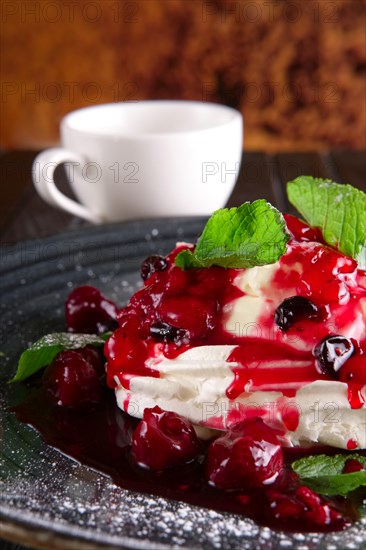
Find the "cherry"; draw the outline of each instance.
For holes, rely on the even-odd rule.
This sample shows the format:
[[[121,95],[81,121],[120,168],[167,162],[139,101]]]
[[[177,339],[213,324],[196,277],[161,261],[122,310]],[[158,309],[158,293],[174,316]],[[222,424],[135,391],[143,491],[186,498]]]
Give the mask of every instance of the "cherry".
[[[270,493],[270,505],[272,513],[276,518],[282,521],[291,520],[291,518],[296,519],[300,517],[304,512],[304,508],[302,504],[298,502],[293,498],[289,498],[285,496],[281,493]]]
[[[306,486],[301,486],[299,487],[298,487],[295,493],[298,499],[309,508],[317,508],[321,503],[321,499],[319,495],[312,490]]]
[[[335,379],[339,379],[339,374],[338,372],[344,364],[351,356],[354,352],[354,345],[350,339],[339,335],[335,335],[331,336],[328,336],[322,339],[314,348],[313,353],[316,359],[316,365],[318,369],[322,374],[326,374]]]
[[[77,288],[70,293],[65,305],[67,326],[69,330],[73,332],[100,334],[118,327],[117,319],[117,309],[115,304],[111,301],[103,296],[99,290],[92,286],[86,285]]]
[[[286,299],[277,307],[275,314],[275,321],[281,330],[287,331],[296,322],[303,319],[319,319],[319,311],[316,305],[308,298],[300,296],[293,296]]]
[[[286,214],[284,216],[288,230],[289,230],[295,240],[300,241],[316,242],[325,243],[320,229],[308,225],[304,222],[298,218],[292,215]]]
[[[188,270],[184,271],[179,267],[172,265],[169,271],[169,277],[167,278],[166,291],[171,295],[175,295],[186,292],[188,287],[192,285],[192,280],[197,274],[190,273]]]
[[[216,305],[214,301],[210,302],[190,295],[180,295],[172,297],[167,296],[162,299],[160,307],[160,313],[162,321],[174,327],[186,330],[191,338],[198,338],[206,334],[215,327]]]
[[[135,430],[132,437],[132,455],[138,464],[153,470],[162,470],[169,467],[184,464],[192,460],[197,457],[199,449],[199,443],[194,429],[192,425],[188,420],[173,412],[164,411],[156,405],[153,409],[145,408],[143,418]]]
[[[343,470],[343,473],[347,474],[350,473],[361,471],[365,469],[364,467],[358,460],[354,459],[348,459],[345,463]]]
[[[98,350],[94,346],[88,345],[83,348],[79,348],[77,351],[83,358],[87,360],[97,373],[99,377],[105,374],[103,362],[101,361],[101,357]]]
[[[259,487],[274,482],[284,465],[282,450],[274,431],[265,424],[261,419],[255,418],[238,423],[223,436],[215,440],[209,447],[206,466],[206,476],[210,484],[222,489],[245,489],[249,487]]]
[[[97,372],[89,361],[83,356],[82,352],[75,350],[69,350],[60,352],[49,366],[45,370],[42,381],[43,385],[47,392],[59,406],[68,407],[75,407],[87,404],[99,402],[101,398],[101,386]]]
[[[145,282],[153,273],[163,271],[168,267],[168,263],[164,257],[159,255],[151,255],[144,260],[140,268],[140,273],[141,277]]]
[[[125,371],[135,368],[137,372],[144,373],[144,363],[148,357],[147,351],[147,345],[144,340],[136,338],[127,338],[125,335],[125,327],[116,330],[106,342],[104,348],[104,352],[108,360],[108,367],[111,371],[116,370],[117,375],[118,370]],[[158,371],[155,372],[159,375]]]
[[[346,283],[347,276],[355,271],[357,267],[357,263],[353,260],[328,247],[322,247],[320,246],[314,249],[314,253],[304,262],[301,278],[297,286],[297,294],[308,297],[317,303],[323,305],[335,303],[340,304],[347,304],[350,298],[350,289]]]
[[[120,327],[120,331],[121,337],[127,338],[135,335],[136,339],[139,334],[140,322],[136,314],[125,313],[123,309],[118,315],[118,319]]]
[[[275,518],[284,521],[301,520],[307,528],[315,528],[330,526],[338,529],[344,527],[346,522],[340,513],[328,502],[308,487],[300,485],[296,488],[292,487],[288,489],[271,489],[267,491],[267,497],[269,501],[271,512]]]

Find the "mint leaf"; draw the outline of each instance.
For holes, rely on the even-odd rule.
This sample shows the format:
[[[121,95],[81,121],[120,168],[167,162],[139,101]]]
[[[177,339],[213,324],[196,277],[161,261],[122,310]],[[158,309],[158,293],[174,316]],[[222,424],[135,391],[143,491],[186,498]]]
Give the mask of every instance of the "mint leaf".
[[[303,458],[292,463],[292,468],[300,477],[303,483],[319,493],[327,495],[338,495],[345,496],[350,492],[360,487],[366,486],[366,457],[353,452],[351,455],[336,455],[332,456],[324,455],[315,455]],[[357,472],[349,473],[342,473],[345,463],[350,459],[354,459],[361,463],[365,469]]]
[[[284,219],[281,213],[265,200],[258,200],[253,203],[247,202],[237,208],[223,209],[216,211],[208,221],[198,241],[194,252],[187,250],[179,252],[174,263],[183,269],[208,267],[214,265],[229,268],[246,268],[274,263],[286,252],[286,244],[289,239]]]
[[[328,244],[338,249],[343,253],[357,261],[361,269],[366,269],[366,194],[350,185],[340,184],[327,180],[305,176],[301,176],[287,183],[287,192],[289,200],[296,208],[308,223],[321,229],[324,239]]]
[[[28,378],[44,367],[50,364],[60,351],[82,348],[88,345],[98,346],[102,346],[111,333],[106,333],[100,336],[89,334],[56,333],[46,335],[36,342],[30,347],[22,353],[18,365],[17,372],[10,382],[19,382]]]
[[[180,252],[177,256],[175,260],[175,264],[182,269],[201,268],[205,267],[203,262],[196,258],[195,254],[190,250],[187,249]]]

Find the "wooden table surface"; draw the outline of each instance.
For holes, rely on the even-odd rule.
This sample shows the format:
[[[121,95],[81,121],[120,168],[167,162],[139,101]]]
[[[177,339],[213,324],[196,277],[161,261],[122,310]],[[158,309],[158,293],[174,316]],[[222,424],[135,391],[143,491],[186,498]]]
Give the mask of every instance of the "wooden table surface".
[[[330,178],[341,183],[349,183],[360,188],[366,192],[366,151],[344,151],[340,150],[327,153],[286,153],[271,155],[261,152],[249,152],[244,154],[240,173],[237,184],[229,201],[228,206],[236,206],[247,200],[254,200],[258,198],[265,198],[284,212],[294,212],[286,199],[285,186],[287,181],[299,175],[310,175]],[[59,233],[66,230],[89,226],[89,223],[47,205],[36,193],[31,182],[31,167],[37,152],[22,151],[3,153],[0,158],[1,199],[0,204],[0,238],[2,247],[27,239],[37,238]],[[25,550],[21,546],[0,540],[0,550]],[[61,188],[67,186],[62,168],[58,172]],[[31,538],[27,544],[32,545]]]

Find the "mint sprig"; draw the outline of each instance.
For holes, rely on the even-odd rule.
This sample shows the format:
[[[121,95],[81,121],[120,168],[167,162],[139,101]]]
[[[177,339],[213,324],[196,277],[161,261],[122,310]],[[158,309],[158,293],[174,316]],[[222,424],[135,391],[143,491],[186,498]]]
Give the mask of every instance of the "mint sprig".
[[[194,268],[204,268],[215,265],[227,268],[247,268],[275,263],[286,251],[286,244],[289,239],[285,221],[281,213],[265,200],[257,200],[251,203],[247,202],[237,208],[221,209],[215,212],[208,221],[198,241],[194,251],[188,250],[180,251],[175,260],[175,264],[183,269]]]
[[[43,368],[51,363],[58,353],[65,350],[72,350],[84,347],[90,345],[98,347],[103,346],[106,340],[111,333],[106,333],[100,336],[89,334],[74,334],[66,333],[54,333],[46,335],[36,342],[26,350],[22,354],[19,360],[17,371],[15,375],[9,382],[19,382],[25,380]]]
[[[366,485],[366,457],[355,453],[348,455],[336,455],[332,456],[324,455],[315,455],[302,458],[292,463],[292,468],[300,477],[303,484],[320,493],[326,495],[335,495],[346,496],[348,493]],[[343,473],[344,466],[348,459],[354,459],[361,463],[365,469],[356,472],[348,473]]]
[[[301,176],[287,183],[287,192],[289,200],[296,208],[308,223],[321,229],[325,242],[336,248],[346,255],[356,260],[361,269],[366,269],[366,194],[348,184],[339,184],[329,180],[307,176]]]

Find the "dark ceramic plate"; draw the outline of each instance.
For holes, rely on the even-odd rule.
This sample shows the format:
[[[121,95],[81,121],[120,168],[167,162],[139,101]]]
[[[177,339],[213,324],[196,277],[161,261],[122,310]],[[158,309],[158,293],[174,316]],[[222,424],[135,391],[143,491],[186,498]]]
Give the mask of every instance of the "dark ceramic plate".
[[[199,218],[136,222],[85,229],[1,249],[1,363],[1,422],[2,426],[0,510],[3,535],[17,541],[44,548],[86,548],[115,546],[126,548],[166,549],[170,548],[221,549],[264,549],[287,548],[343,550],[361,548],[366,541],[366,522],[357,524],[342,533],[318,534],[284,533],[257,526],[252,520],[234,514],[222,513],[154,496],[128,491],[114,485],[109,478],[88,467],[83,466],[46,444],[32,428],[18,422],[14,414],[9,411],[9,387],[5,382],[14,373],[19,355],[28,344],[46,333],[64,329],[63,301],[71,289],[81,284],[93,284],[120,304],[125,303],[138,285],[140,261],[152,253],[167,253],[178,240],[194,241],[205,221]]]

